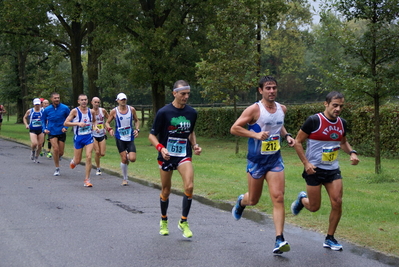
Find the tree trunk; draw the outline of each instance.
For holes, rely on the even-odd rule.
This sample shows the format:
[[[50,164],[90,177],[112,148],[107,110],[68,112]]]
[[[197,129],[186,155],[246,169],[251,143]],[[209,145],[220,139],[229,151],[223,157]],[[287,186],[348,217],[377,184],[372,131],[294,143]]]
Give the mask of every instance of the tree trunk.
[[[234,107],[234,114],[236,120],[238,118],[237,105],[237,101],[235,95],[236,97],[237,91],[234,87],[233,91],[234,93],[234,99],[233,103]],[[236,145],[235,150],[235,154],[238,154],[239,152],[239,136],[236,136],[235,139],[235,143]]]
[[[158,80],[158,81],[153,82],[151,86],[152,86],[152,91],[153,111],[155,115],[157,111],[164,106],[165,106],[165,87],[163,82]]]
[[[92,34],[95,29],[96,26],[95,26],[94,22],[89,22],[88,25],[88,63],[87,67],[88,83],[88,97],[90,102],[94,96],[100,97],[98,85],[97,87],[96,83],[98,79],[99,63],[98,59],[102,53],[101,50],[94,46],[93,42],[93,38]]]
[[[18,84],[20,88],[20,96],[17,101],[17,123],[23,123],[23,117],[25,112],[28,108],[27,102],[26,98],[28,94],[27,82],[26,71],[26,66],[27,52],[21,51],[19,51],[18,54]]]
[[[71,42],[70,55],[71,59],[72,81],[72,95],[71,104],[75,105],[79,95],[83,94],[84,90],[83,70],[81,53],[82,41],[84,35],[81,30],[81,22],[71,22],[71,29],[72,33],[70,37],[71,38]]]
[[[374,97],[374,122],[375,134],[374,138],[375,142],[375,173],[380,175],[381,171],[381,159],[380,132],[380,114],[379,110],[380,104],[380,99],[378,94],[377,93]]]

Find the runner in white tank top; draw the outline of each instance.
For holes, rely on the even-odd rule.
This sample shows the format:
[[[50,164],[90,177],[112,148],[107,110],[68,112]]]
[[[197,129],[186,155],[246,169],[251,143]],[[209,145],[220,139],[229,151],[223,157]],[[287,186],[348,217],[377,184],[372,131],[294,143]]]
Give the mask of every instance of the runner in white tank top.
[[[70,113],[64,122],[64,126],[70,127],[74,127],[74,156],[70,163],[70,168],[73,169],[81,162],[83,152],[83,148],[85,148],[86,159],[85,164],[85,172],[84,187],[91,187],[93,186],[90,180],[90,175],[92,164],[91,158],[93,147],[93,140],[92,131],[93,129],[98,130],[96,120],[91,111],[88,107],[88,100],[87,96],[82,94],[78,98],[79,107],[72,109]]]
[[[134,139],[138,136],[140,129],[139,130],[140,122],[137,117],[136,110],[132,107],[127,105],[127,96],[123,93],[118,93],[116,100],[119,105],[115,108],[110,111],[110,114],[106,122],[106,128],[110,135],[115,137],[117,147],[120,154],[121,160],[120,166],[122,171],[123,177],[122,185],[124,186],[128,185],[128,162],[136,162],[136,148],[134,143]],[[115,130],[109,125],[115,118]],[[134,121],[134,124],[131,122]]]
[[[95,155],[96,171],[96,175],[102,175],[101,169],[100,162],[101,157],[105,157],[106,147],[106,143],[107,137],[105,127],[105,122],[109,115],[105,108],[100,107],[101,101],[99,97],[93,97],[91,102],[93,107],[92,112],[96,119],[98,131],[93,129],[94,145]]]
[[[278,254],[290,251],[290,245],[285,240],[283,234],[285,218],[284,197],[284,188],[285,182],[283,161],[280,152],[280,138],[287,139],[288,144],[292,147],[296,141],[287,132],[284,126],[284,115],[286,111],[286,107],[280,104],[275,101],[277,94],[277,82],[272,76],[265,76],[259,82],[258,90],[262,97],[261,101],[250,106],[246,109],[236,121],[231,128],[231,133],[235,135],[249,138],[248,147],[247,168],[248,192],[239,196],[235,205],[231,213],[236,220],[240,219],[246,206],[252,206],[257,204],[261,196],[264,182],[266,180],[269,186],[269,191],[273,204],[273,216],[276,236],[276,240],[273,253]]]

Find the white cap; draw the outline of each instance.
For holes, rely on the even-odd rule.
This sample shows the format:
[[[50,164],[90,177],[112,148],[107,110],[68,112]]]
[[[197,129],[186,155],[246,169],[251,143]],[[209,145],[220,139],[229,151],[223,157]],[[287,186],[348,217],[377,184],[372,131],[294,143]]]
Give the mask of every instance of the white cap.
[[[126,95],[123,93],[119,93],[117,96],[116,100],[120,100],[127,99]]]
[[[40,105],[41,103],[41,102],[39,98],[36,98],[33,100],[33,104],[36,105]]]

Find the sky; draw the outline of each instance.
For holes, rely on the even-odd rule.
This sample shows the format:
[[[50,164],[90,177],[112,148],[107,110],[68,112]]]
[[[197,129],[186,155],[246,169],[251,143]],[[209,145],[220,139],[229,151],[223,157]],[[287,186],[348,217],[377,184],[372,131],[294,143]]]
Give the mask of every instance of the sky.
[[[320,16],[318,15],[319,5],[319,0],[313,1],[315,0],[309,0],[310,5],[316,10],[311,12],[315,15],[313,15],[313,22],[314,24],[318,24],[320,20]]]

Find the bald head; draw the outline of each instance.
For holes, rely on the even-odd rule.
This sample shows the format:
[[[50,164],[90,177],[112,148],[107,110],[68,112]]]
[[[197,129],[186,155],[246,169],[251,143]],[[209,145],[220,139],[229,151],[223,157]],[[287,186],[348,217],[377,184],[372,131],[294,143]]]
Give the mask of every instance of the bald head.
[[[101,101],[99,97],[93,97],[91,103],[94,109],[100,108],[99,107],[101,103]]]

